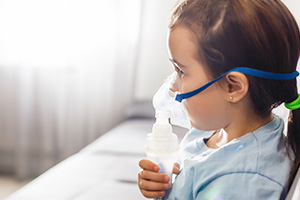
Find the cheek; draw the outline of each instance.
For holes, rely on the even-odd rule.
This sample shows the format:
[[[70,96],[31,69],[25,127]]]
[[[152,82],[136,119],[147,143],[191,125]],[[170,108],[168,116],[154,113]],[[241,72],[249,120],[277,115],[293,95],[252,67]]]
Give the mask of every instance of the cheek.
[[[212,110],[210,109],[211,105],[208,105],[204,102],[200,102],[195,98],[190,98],[192,99],[187,99],[185,102],[185,106],[190,118],[192,123],[196,125],[199,124],[207,123],[207,121],[206,119],[210,118],[209,115],[210,115]]]
[[[194,97],[196,98],[185,99],[184,104],[189,114],[190,119],[193,126],[194,127],[201,130],[216,130],[224,127],[226,123],[226,116],[225,118],[226,112],[226,102],[222,101],[222,99],[214,98],[210,98],[206,96],[205,97],[207,98],[201,98],[201,95],[197,96]]]
[[[202,86],[206,83],[205,80],[200,82],[200,84],[198,80],[196,80],[193,78],[187,77],[189,78],[182,77],[184,78],[182,78],[178,80],[177,79],[178,91],[181,93],[185,93],[190,92],[201,87]],[[198,84],[195,84],[196,83]]]

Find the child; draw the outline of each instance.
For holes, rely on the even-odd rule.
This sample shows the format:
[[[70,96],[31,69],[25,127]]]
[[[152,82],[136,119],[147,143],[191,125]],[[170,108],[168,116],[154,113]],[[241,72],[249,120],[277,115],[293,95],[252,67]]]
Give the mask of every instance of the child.
[[[171,18],[169,41],[169,49],[172,62],[178,75],[172,89],[183,95],[176,96],[186,107],[193,127],[185,137],[181,143],[179,154],[179,162],[181,169],[174,168],[174,173],[178,174],[170,192],[164,199],[177,199],[181,200],[198,199],[228,200],[241,199],[284,199],[285,196],[299,166],[300,156],[300,100],[297,93],[296,78],[297,74],[296,69],[300,48],[300,42],[299,29],[292,15],[280,0],[185,0],[175,8]],[[170,187],[168,183],[169,177],[158,172],[159,166],[147,160],[141,160],[139,164],[142,170],[139,174],[138,182],[140,190],[145,197],[154,198],[166,195],[164,191]],[[271,110],[284,102],[287,108],[291,109],[287,137],[283,135],[284,122],[281,118],[273,114]],[[193,91],[218,77],[217,81],[208,87]]]

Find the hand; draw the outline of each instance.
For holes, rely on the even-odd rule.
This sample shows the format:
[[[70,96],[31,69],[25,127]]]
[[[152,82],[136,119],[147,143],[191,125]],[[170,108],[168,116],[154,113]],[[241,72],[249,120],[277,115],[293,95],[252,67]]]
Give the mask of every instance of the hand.
[[[170,188],[169,180],[170,182],[170,178],[168,175],[161,173],[157,172],[159,171],[159,166],[152,162],[148,160],[144,159],[142,159],[139,163],[141,170],[138,175],[138,185],[142,194],[146,197],[149,198],[155,198],[160,197],[165,195],[165,191]],[[176,163],[174,164],[173,173],[175,174],[179,174],[179,165],[180,164]]]

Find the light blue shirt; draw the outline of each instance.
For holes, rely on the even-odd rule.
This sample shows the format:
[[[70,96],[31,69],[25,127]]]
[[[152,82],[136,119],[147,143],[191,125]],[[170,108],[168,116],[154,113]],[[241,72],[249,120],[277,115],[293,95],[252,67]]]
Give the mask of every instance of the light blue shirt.
[[[287,186],[290,168],[292,163],[287,154],[283,132],[284,124],[282,119],[274,115],[274,119],[269,123],[252,132],[247,134],[228,143],[217,149],[213,149],[206,146],[205,140],[212,136],[215,131],[201,131],[193,129],[185,136],[181,144],[179,155],[179,162],[181,166],[180,174],[177,176],[170,193],[163,199],[178,200],[238,200],[242,199],[245,200],[268,199],[273,200],[282,199],[281,194],[286,195]]]

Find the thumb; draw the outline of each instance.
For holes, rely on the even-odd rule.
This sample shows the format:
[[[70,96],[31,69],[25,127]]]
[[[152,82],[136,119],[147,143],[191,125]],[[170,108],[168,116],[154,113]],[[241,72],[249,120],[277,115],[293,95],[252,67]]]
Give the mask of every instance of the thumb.
[[[173,174],[177,174],[177,176],[180,172],[180,165],[178,163],[174,163],[173,172]]]

